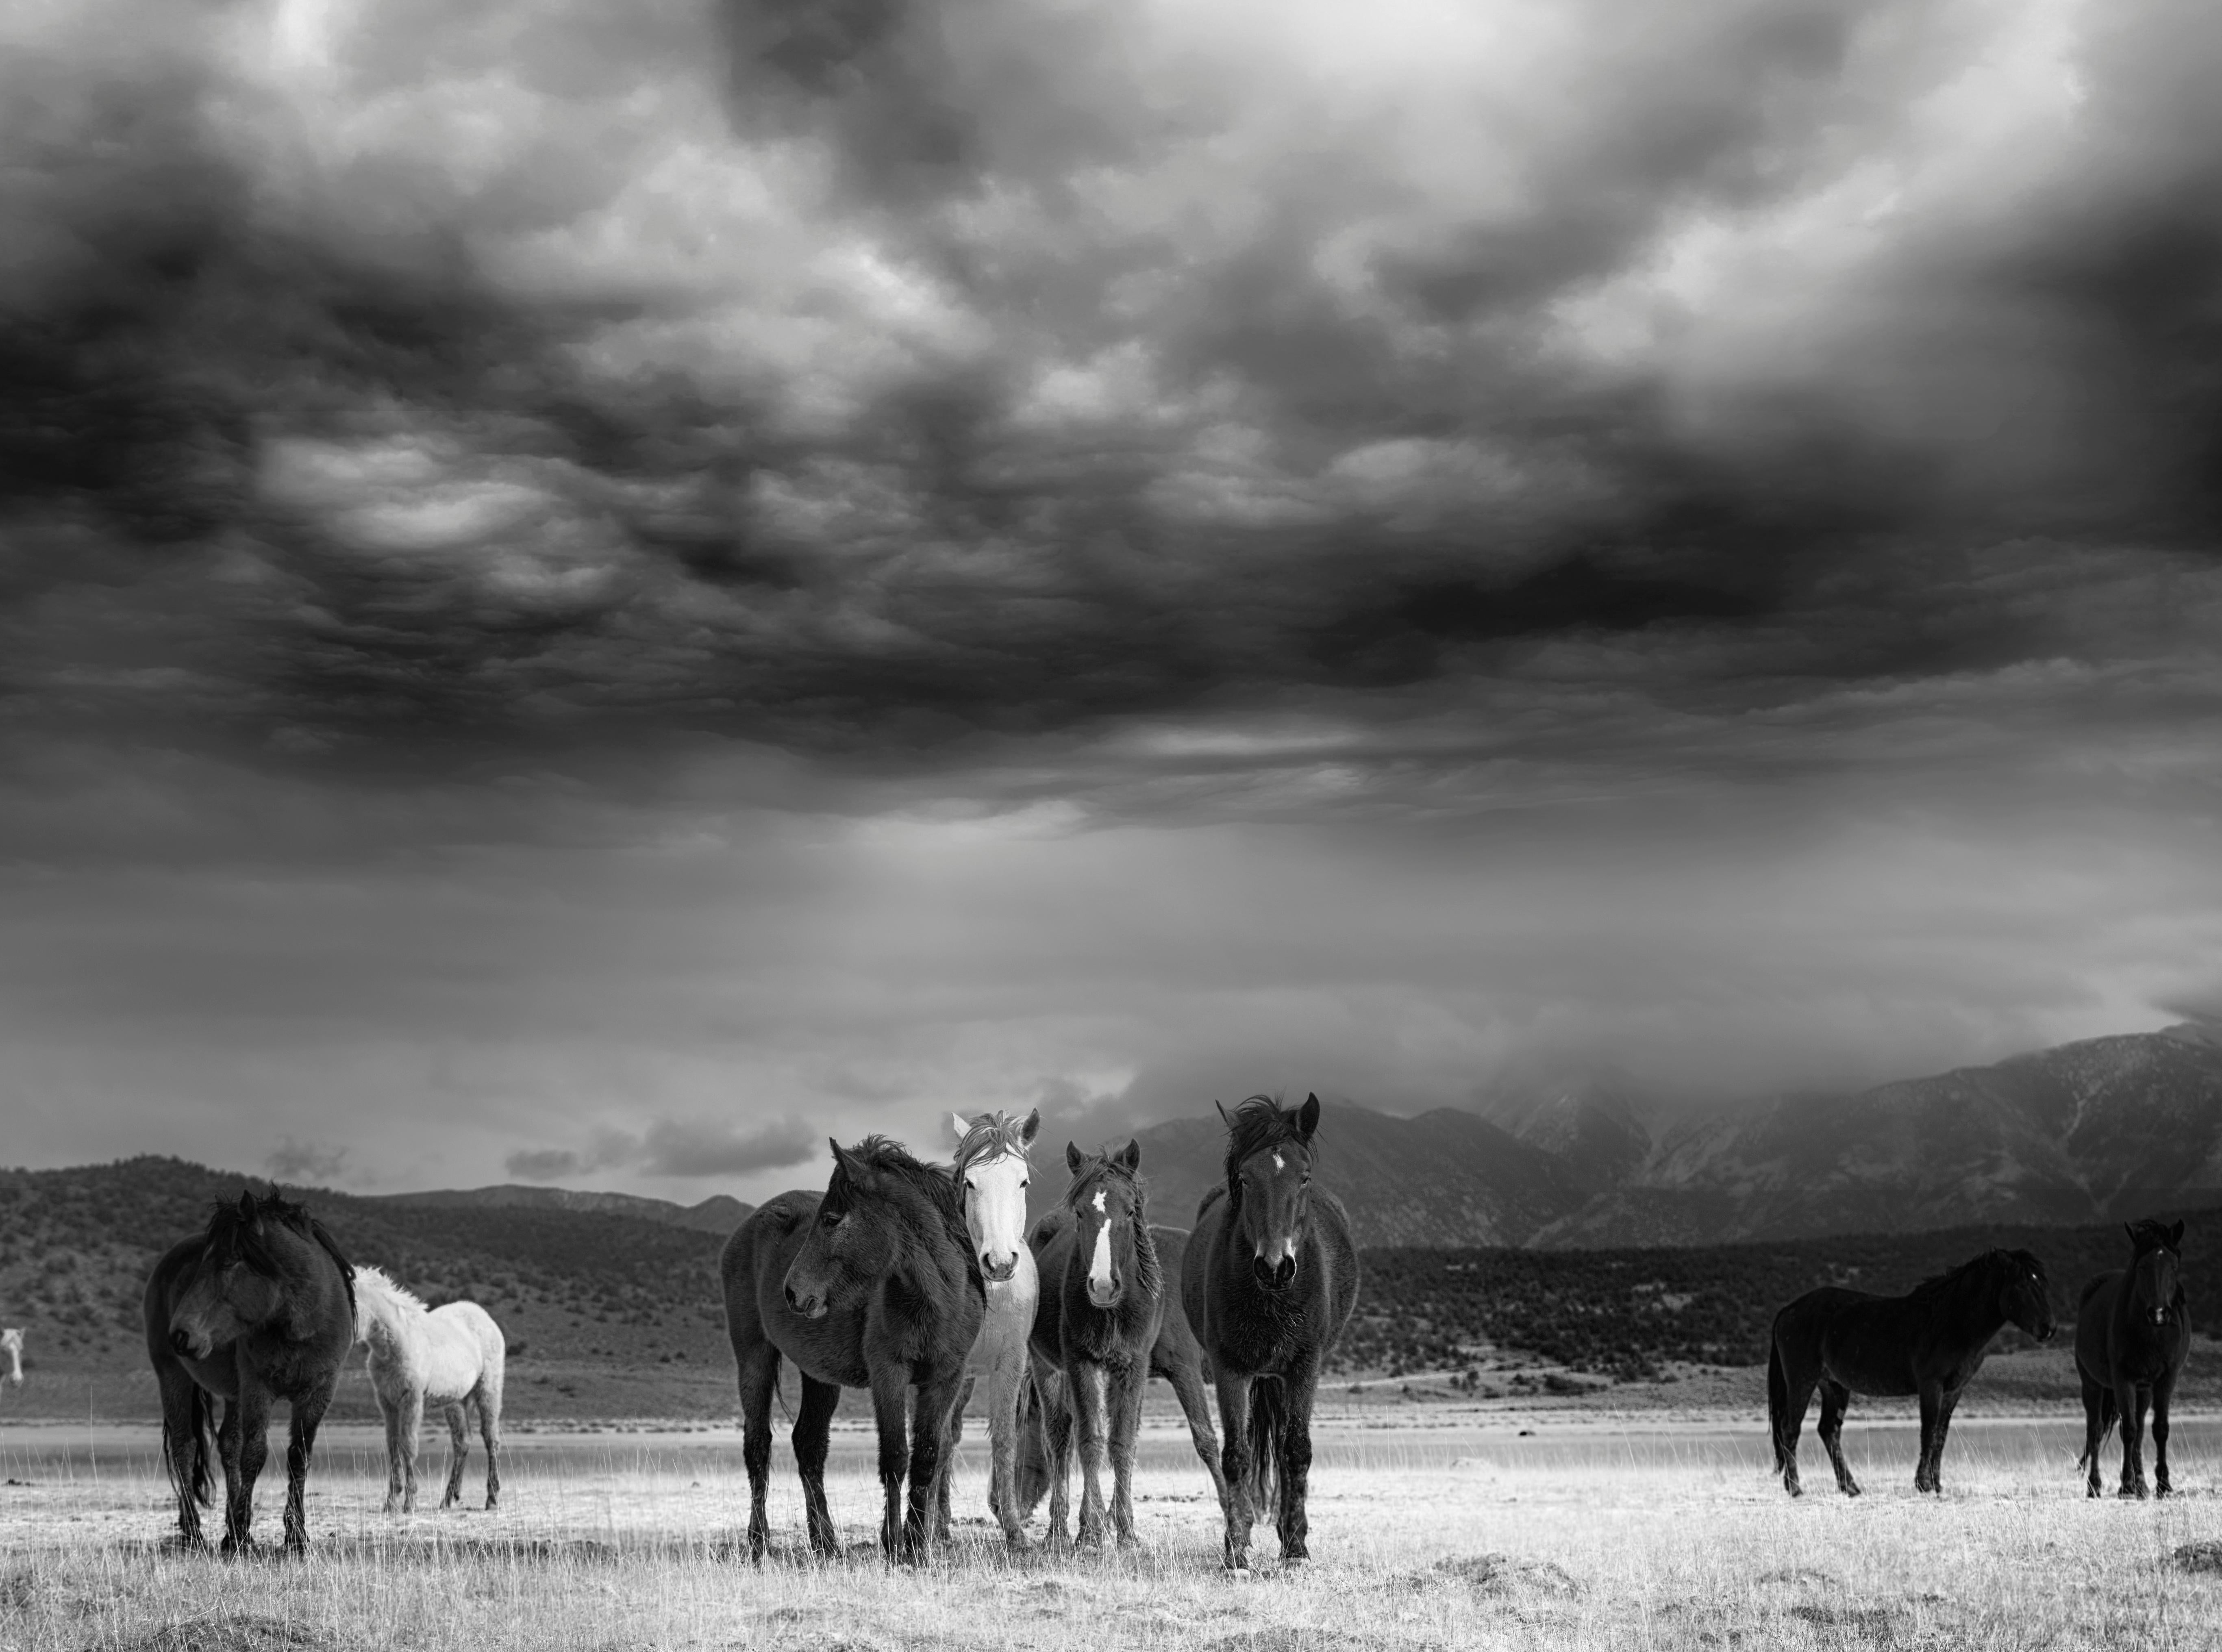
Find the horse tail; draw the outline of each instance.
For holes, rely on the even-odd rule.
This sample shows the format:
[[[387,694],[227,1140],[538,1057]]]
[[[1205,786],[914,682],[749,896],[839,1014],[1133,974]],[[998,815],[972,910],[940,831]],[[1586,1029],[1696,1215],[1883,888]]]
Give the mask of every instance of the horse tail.
[[[195,1383],[191,1384],[185,1430],[192,1460],[189,1474],[182,1484],[179,1479],[173,1447],[177,1443],[166,1404],[162,1435],[163,1460],[173,1486],[180,1496],[189,1495],[202,1506],[212,1505],[212,1491],[210,1460],[213,1441],[213,1400]]]
[[[2103,1446],[2117,1423],[2118,1416],[2115,1393],[2109,1387],[2101,1392],[2098,1429],[2095,1440],[2087,1444],[2077,1460],[2077,1467],[2082,1468],[2088,1465],[2099,1447]]]
[[[1252,1509],[1260,1514],[1274,1506],[1277,1495],[1280,1452],[1290,1419],[1284,1384],[1279,1377],[1260,1376],[1252,1381],[1251,1413],[1248,1423],[1248,1444],[1251,1460],[1250,1487]]]
[[[1770,1429],[1774,1449],[1776,1472],[1779,1474],[1787,1471],[1790,1463],[1784,1442],[1789,1407],[1789,1390],[1779,1334],[1771,1328],[1767,1382]]]

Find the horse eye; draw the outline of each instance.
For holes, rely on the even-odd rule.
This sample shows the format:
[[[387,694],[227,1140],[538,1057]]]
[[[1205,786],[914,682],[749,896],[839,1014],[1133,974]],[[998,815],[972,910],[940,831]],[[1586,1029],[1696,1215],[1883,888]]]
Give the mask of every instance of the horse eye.
[[[1022,1178],[1021,1182],[1020,1185],[1021,1191],[1025,1190],[1031,1184],[1027,1179]]]
[[[829,1228],[838,1227],[842,1220],[841,1215],[830,1211],[821,1214],[821,1224]]]

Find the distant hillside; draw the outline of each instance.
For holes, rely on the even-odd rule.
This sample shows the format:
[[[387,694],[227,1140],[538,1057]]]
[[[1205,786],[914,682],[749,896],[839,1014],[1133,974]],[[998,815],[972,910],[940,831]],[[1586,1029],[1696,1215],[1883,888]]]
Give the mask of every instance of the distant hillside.
[[[2045,1263],[2062,1335],[2072,1335],[2074,1308],[2085,1279],[2125,1266],[2128,1247],[2120,1226],[2110,1223],[2066,1228],[1990,1225],[1910,1234],[1863,1234],[1723,1247],[1547,1251],[1530,1249],[1389,1249],[1367,1251],[1359,1310],[1342,1353],[1346,1364],[1370,1371],[1441,1370],[1472,1364],[1479,1350],[1499,1349],[1625,1380],[1654,1378],[1676,1364],[1737,1366],[1763,1364],[1774,1311],[1805,1290],[1828,1283],[1894,1294],[1992,1247],[2030,1249]],[[2222,1324],[2201,1325],[2201,1304],[2216,1299],[2201,1281],[2222,1275],[2222,1210],[2187,1214],[2186,1280],[2195,1328],[2222,1332]],[[2028,1347],[2030,1340],[2008,1328],[1999,1347]]]
[[[1579,1175],[1552,1153],[1524,1143],[1474,1114],[1444,1108],[1408,1119],[1392,1117],[1347,1101],[1325,1104],[1318,1139],[1319,1184],[1333,1190],[1347,1209],[1359,1245],[1428,1246],[1521,1242],[1583,1198]],[[1215,1114],[1152,1126],[1139,1133],[1153,1221],[1184,1228],[1190,1225],[1203,1193],[1223,1180],[1226,1130]],[[1054,1146],[1056,1171],[1049,1179],[1062,1186],[1062,1141]]]
[[[373,1197],[363,1203],[409,1205],[443,1209],[540,1209],[621,1215],[728,1236],[755,1207],[725,1195],[716,1195],[691,1206],[642,1196],[509,1184],[470,1190],[439,1190]]]
[[[668,1221],[540,1203],[424,1203],[314,1190],[302,1195],[355,1260],[378,1263],[433,1301],[467,1296],[488,1306],[529,1359],[612,1359],[653,1363],[730,1364],[714,1265],[725,1235]],[[266,1182],[166,1158],[143,1157],[107,1165],[47,1171],[0,1171],[0,1316],[28,1327],[31,1360],[122,1360],[143,1366],[140,1300],[147,1272],[161,1250],[204,1225],[210,1201]]]

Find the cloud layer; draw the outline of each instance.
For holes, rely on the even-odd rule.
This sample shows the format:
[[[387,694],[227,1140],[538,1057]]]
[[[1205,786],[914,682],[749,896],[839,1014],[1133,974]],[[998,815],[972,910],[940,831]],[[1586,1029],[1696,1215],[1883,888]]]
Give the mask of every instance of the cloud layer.
[[[1336,5],[1322,0],[650,0],[617,21],[580,0],[257,0],[162,14],[94,0],[0,22],[0,879],[12,1042],[0,1075],[44,1156],[169,1146],[372,1175],[768,1178],[901,1109],[1049,1100],[1086,1128],[1286,1081],[1414,1107],[1456,1099],[1520,1049],[1600,1047],[1697,1089],[1971,1059],[2211,996],[2222,504],[2222,23],[2188,0],[1678,0],[1636,16],[1604,0]],[[353,1120],[396,1105],[410,1123],[380,1147]]]

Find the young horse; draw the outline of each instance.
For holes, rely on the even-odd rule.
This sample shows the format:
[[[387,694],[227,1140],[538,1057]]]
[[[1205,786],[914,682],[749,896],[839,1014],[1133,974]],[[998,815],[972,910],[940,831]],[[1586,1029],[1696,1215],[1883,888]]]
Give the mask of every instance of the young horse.
[[[907,1561],[919,1558],[930,1540],[942,1463],[956,1398],[986,1313],[986,1288],[954,1180],[945,1170],[920,1163],[895,1144],[874,1135],[851,1151],[832,1143],[836,1166],[824,1194],[785,1192],[750,1213],[723,1249],[720,1266],[744,1422],[744,1454],[751,1489],[750,1553],[761,1558],[769,1541],[766,1505],[770,1454],[769,1408],[781,1357],[793,1360],[803,1377],[793,1437],[813,1548],[824,1555],[840,1552],[822,1484],[830,1423],[844,1385],[871,1391],[879,1438],[879,1470],[885,1493],[882,1546]],[[906,1446],[906,1398],[912,1384],[917,1390],[914,1440]],[[910,1507],[901,1511],[907,1456]]]
[[[1208,1366],[1183,1310],[1169,1299],[1149,1358],[1149,1374],[1168,1380],[1183,1411],[1195,1448],[1223,1504],[1225,1492],[1219,1448],[1206,1387]],[[1053,1462],[1061,1479],[1067,1454],[1071,1417],[1060,1375],[1053,1366],[1037,1359],[1022,1412],[1016,1483],[1022,1520],[1051,1489]],[[1182,1274],[1189,1236],[1188,1230],[1153,1224],[1147,1230],[1164,1278],[1177,1278]],[[1039,1253],[1062,1228],[1070,1228],[1071,1213],[1061,1206],[1038,1221],[1030,1241]],[[1062,1518],[1053,1525],[1052,1538],[1063,1538]]]
[[[181,1536],[189,1545],[202,1542],[197,1503],[208,1499],[207,1435],[215,1396],[227,1400],[217,1442],[226,1483],[226,1555],[252,1547],[252,1491],[267,1457],[267,1427],[274,1399],[286,1398],[292,1409],[284,1543],[292,1551],[305,1548],[304,1484],[317,1432],[355,1335],[354,1271],[329,1233],[306,1210],[273,1193],[260,1199],[244,1191],[236,1205],[217,1204],[204,1234],[177,1244],[155,1264],[144,1292],[144,1321],[148,1352],[162,1396],[164,1454],[177,1495]]]
[[[1773,1324],[1768,1374],[1769,1416],[1778,1472],[1791,1496],[1801,1493],[1796,1454],[1804,1418],[1816,1385],[1822,1391],[1819,1432],[1843,1494],[1855,1496],[1861,1492],[1841,1453],[1841,1431],[1850,1393],[1920,1398],[1920,1448],[1915,1479],[1916,1490],[1941,1493],[1941,1455],[1956,1401],[1985,1360],[1989,1341],[2009,1322],[2042,1341],[2051,1338],[2055,1326],[2043,1264],[2027,1251],[1992,1250],[1924,1283],[1905,1296],[1887,1297],[1838,1286],[1817,1287],[1780,1310]]]
[[[999,1111],[984,1113],[971,1122],[953,1113],[951,1121],[957,1140],[953,1172],[963,1202],[967,1230],[984,1278],[987,1310],[971,1364],[986,1368],[991,1448],[989,1504],[1013,1550],[1029,1548],[1023,1529],[1024,1512],[1013,1490],[1022,1392],[1027,1387],[1029,1338],[1039,1297],[1035,1258],[1026,1241],[1026,1192],[1029,1182],[1028,1149],[1039,1132],[1040,1115],[1037,1108],[1020,1122]],[[944,1462],[943,1523],[945,1530],[946,1475],[962,1427],[961,1401],[953,1422],[950,1458]]]
[[[2148,1219],[2125,1226],[2133,1249],[2128,1272],[2099,1275],[2084,1286],[2079,1309],[2075,1351],[2087,1420],[2087,1446],[2078,1467],[2087,1465],[2087,1494],[2100,1496],[2100,1447],[2118,1416],[2122,1429],[2123,1465],[2118,1495],[2142,1498],[2148,1494],[2141,1450],[2146,1404],[2151,1402],[2156,1491],[2163,1497],[2172,1492],[2167,1456],[2171,1396],[2187,1355],[2192,1330],[2181,1274],[2181,1221],[2169,1226]]]
[[[1061,1203],[1067,1219],[1045,1233],[1035,1261],[1045,1283],[1030,1338],[1033,1353],[1061,1372],[1061,1387],[1080,1426],[1083,1485],[1077,1540],[1084,1547],[1101,1546],[1104,1517],[1101,1477],[1107,1462],[1114,1482],[1110,1513],[1120,1546],[1134,1543],[1131,1485],[1135,1438],[1149,1374],[1149,1360],[1166,1306],[1161,1266],[1146,1222],[1145,1184],[1139,1179],[1139,1144],[1131,1141],[1117,1153],[1085,1154],[1069,1142],[1065,1158],[1073,1178]],[[1067,1510],[1066,1429],[1052,1438],[1051,1542],[1062,1542]]]
[[[445,1413],[451,1435],[451,1460],[442,1509],[459,1501],[467,1454],[467,1406],[475,1405],[487,1458],[486,1508],[498,1506],[499,1433],[505,1356],[505,1335],[488,1313],[475,1303],[459,1301],[433,1310],[375,1266],[356,1269],[357,1341],[368,1346],[367,1367],[385,1425],[389,1465],[389,1487],[384,1511],[412,1512],[416,1504],[417,1455],[424,1412],[428,1401]]]
[[[0,1373],[0,1381],[19,1387],[23,1384],[22,1353],[23,1344],[23,1331],[19,1328],[0,1329],[0,1354],[8,1360],[9,1367],[4,1373]]]
[[[1247,1570],[1253,1511],[1278,1487],[1277,1529],[1284,1563],[1308,1559],[1306,1499],[1311,1454],[1310,1422],[1321,1360],[1344,1329],[1353,1310],[1359,1285],[1359,1260],[1346,1212],[1334,1196],[1312,1185],[1315,1137],[1321,1106],[1314,1094],[1298,1109],[1285,1109],[1265,1095],[1246,1098],[1232,1115],[1219,1108],[1229,1133],[1223,1185],[1204,1197],[1182,1271],[1182,1297],[1188,1318],[1215,1372],[1221,1418],[1225,1564]]]

